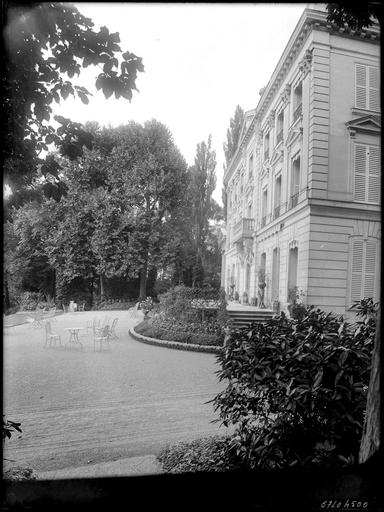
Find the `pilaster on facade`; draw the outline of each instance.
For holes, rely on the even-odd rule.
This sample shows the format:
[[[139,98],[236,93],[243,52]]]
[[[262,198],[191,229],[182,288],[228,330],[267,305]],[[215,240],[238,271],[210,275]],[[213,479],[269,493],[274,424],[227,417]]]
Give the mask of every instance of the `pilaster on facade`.
[[[330,87],[330,57],[329,34],[323,32],[318,45],[315,42],[312,51],[312,72],[310,75],[310,103],[309,124],[308,179],[308,183],[312,197],[327,199],[328,184],[329,150]]]

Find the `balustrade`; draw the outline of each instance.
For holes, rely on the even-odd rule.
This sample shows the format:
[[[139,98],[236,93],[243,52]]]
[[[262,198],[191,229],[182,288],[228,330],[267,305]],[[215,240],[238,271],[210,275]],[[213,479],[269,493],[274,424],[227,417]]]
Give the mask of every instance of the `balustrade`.
[[[301,116],[302,112],[302,103],[300,103],[296,108],[293,115],[293,122],[294,122]]]

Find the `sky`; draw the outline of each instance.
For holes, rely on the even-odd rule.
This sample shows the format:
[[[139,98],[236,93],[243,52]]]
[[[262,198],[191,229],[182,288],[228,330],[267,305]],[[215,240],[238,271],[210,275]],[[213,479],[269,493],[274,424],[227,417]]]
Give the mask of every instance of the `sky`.
[[[163,123],[171,130],[175,142],[189,165],[193,164],[197,144],[212,135],[212,145],[216,153],[217,186],[213,196],[221,204],[221,196],[224,158],[223,145],[230,120],[238,103],[245,111],[255,108],[258,102],[260,89],[267,84],[280,57],[304,9],[306,4],[216,4],[105,3],[74,3],[81,13],[93,20],[96,29],[106,25],[110,32],[119,32],[122,50],[132,52],[143,59],[145,73],[139,73],[136,84],[140,92],[135,92],[131,102],[121,98],[117,100],[113,97],[106,100],[101,92],[96,90],[94,84],[98,69],[91,67],[83,70],[78,83],[86,87],[93,95],[88,105],[83,105],[80,100],[70,98],[55,107],[54,113],[82,123],[92,119],[103,125],[117,126],[132,120],[142,123],[153,118]]]

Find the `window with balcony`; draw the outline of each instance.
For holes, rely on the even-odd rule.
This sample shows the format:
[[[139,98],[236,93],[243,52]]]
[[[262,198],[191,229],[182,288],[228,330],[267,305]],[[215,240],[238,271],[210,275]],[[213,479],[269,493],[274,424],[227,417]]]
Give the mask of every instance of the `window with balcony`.
[[[280,174],[275,180],[274,195],[274,210],[273,215],[274,213],[274,219],[278,218],[280,216],[281,200],[281,181],[282,179]]]
[[[300,116],[302,112],[302,83],[300,82],[296,87],[293,92],[293,122],[295,122]]]
[[[269,156],[269,148],[270,138],[270,134],[268,131],[265,135],[264,140],[264,160],[268,160]]]
[[[276,128],[276,145],[283,141],[284,124],[284,110],[281,110],[277,117]]]
[[[292,161],[291,176],[291,190],[290,205],[290,209],[296,206],[298,202],[299,191],[300,187],[300,155]]]
[[[379,68],[360,64],[356,64],[355,71],[355,104],[356,108],[367,110],[376,111],[380,111],[380,81]]]
[[[267,208],[268,194],[268,190],[266,187],[263,191],[262,196],[262,202],[261,223],[261,227],[263,227],[266,225],[267,213]]]
[[[376,204],[380,203],[380,147],[358,143],[354,145],[354,201]]]

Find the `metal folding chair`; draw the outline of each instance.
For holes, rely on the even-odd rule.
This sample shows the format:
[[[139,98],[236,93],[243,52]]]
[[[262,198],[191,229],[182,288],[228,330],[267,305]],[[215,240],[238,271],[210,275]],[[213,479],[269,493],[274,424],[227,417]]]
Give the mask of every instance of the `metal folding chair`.
[[[118,318],[114,318],[116,319],[113,319],[110,329],[110,333],[111,339],[118,339],[118,336],[115,329],[116,329],[117,321],[118,323]]]
[[[103,327],[102,327],[99,333],[100,334],[95,335],[94,340],[94,351],[96,351],[96,347],[97,343],[99,343],[100,349],[101,352],[103,349],[103,344],[108,346],[108,349],[110,349],[110,329],[108,325],[107,325]]]
[[[52,347],[53,344],[55,347],[58,341],[59,346],[62,346],[61,341],[61,336],[52,332],[51,322],[47,321],[46,320],[45,325],[46,340],[44,346],[45,348]]]

